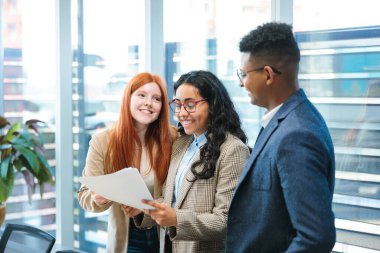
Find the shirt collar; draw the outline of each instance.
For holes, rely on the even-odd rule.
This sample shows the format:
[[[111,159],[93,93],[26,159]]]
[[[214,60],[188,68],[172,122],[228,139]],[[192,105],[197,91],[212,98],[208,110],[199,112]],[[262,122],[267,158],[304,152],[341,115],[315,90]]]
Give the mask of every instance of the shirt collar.
[[[193,145],[194,145],[199,148],[203,146],[207,141],[206,134],[206,132],[202,134],[198,136],[197,137],[194,133],[194,138],[195,138],[192,144]]]
[[[261,124],[264,129],[269,123],[274,116],[281,107],[283,104],[283,103],[279,105],[273,109],[269,111],[265,112],[265,113],[261,120]]]

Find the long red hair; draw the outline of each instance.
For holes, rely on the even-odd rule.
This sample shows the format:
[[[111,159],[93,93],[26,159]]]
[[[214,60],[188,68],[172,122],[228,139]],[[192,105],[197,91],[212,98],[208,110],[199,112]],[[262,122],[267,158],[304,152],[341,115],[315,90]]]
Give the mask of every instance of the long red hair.
[[[162,106],[158,119],[150,124],[145,134],[145,143],[150,163],[159,182],[163,183],[166,178],[170,161],[172,143],[172,139],[170,132],[168,101],[166,85],[165,81],[159,76],[145,72],[136,75],[129,81],[123,95],[119,119],[115,126],[111,129],[109,144],[105,158],[105,174],[116,172],[126,167],[135,167],[139,169],[142,151],[142,145],[137,133],[134,128],[130,107],[132,93],[145,84],[153,82],[160,86]]]

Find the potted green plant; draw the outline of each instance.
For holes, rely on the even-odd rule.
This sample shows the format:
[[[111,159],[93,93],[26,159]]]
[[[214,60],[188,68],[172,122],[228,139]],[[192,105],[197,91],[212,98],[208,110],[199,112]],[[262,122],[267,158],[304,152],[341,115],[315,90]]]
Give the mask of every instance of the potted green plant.
[[[0,116],[0,201],[0,225],[3,223],[5,215],[5,204],[12,191],[14,184],[15,173],[22,173],[28,190],[28,197],[30,203],[32,195],[35,191],[36,185],[39,185],[41,197],[42,198],[44,190],[44,184],[47,183],[54,185],[54,180],[51,168],[47,160],[44,155],[44,149],[39,128],[47,125],[43,122],[38,120],[27,120],[24,124],[18,123],[10,124],[6,118]]]

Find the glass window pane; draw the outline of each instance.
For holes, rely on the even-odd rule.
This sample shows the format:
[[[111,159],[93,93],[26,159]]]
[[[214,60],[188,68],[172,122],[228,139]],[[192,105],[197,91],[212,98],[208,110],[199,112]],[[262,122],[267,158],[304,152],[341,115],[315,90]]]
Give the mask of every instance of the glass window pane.
[[[253,145],[259,130],[258,119],[261,114],[260,109],[251,106],[247,95],[243,88],[239,88],[239,81],[235,70],[240,67],[240,56],[238,43],[242,37],[262,23],[270,21],[271,2],[263,0],[250,1],[246,0],[230,1],[190,0],[177,1],[173,0],[164,0],[164,37],[166,48],[166,78],[169,85],[169,96],[174,91],[170,88],[180,75],[192,70],[209,70],[220,78],[228,90],[236,105],[249,139],[249,145]]]
[[[365,248],[380,250],[378,239],[380,228],[379,218],[380,214],[380,170],[380,22],[380,18],[374,13],[380,6],[378,1],[366,0],[358,2],[336,1],[316,1],[312,3],[298,0],[294,0],[294,25],[296,32],[296,37],[300,45],[302,55],[299,80],[301,86],[305,90],[326,120],[334,142],[336,158],[336,180],[334,196],[334,210],[336,218],[337,234],[337,242]],[[340,14],[338,19],[336,14],[339,9],[344,9]]]
[[[4,96],[0,99],[3,104],[4,112],[0,112],[11,122],[24,122],[31,119],[38,119],[46,122],[49,126],[40,129],[46,150],[45,155],[54,172],[55,160],[55,132],[54,128],[55,114],[56,80],[55,35],[55,6],[54,1],[35,0],[37,1],[14,0],[10,1],[2,1],[3,33],[2,41],[4,48],[4,62],[2,89]],[[7,211],[5,223],[23,223],[38,227],[54,235],[56,227],[55,220],[55,194],[54,187],[46,184],[42,199],[38,185],[30,203],[28,199],[28,190],[24,178],[21,173],[17,173],[12,195],[8,198],[6,207]]]
[[[331,1],[327,0],[311,1],[293,0],[294,7],[293,12],[294,20],[293,24],[296,31],[308,31],[329,29],[362,27],[375,25],[379,24],[380,20],[377,10],[380,8],[380,2],[376,0],[372,0],[352,1],[348,2],[344,0],[337,0]]]
[[[92,0],[79,1],[73,2],[73,20],[75,20],[73,30],[76,31],[74,41],[73,87],[74,127],[73,131],[74,145],[74,180],[76,187],[80,187],[78,177],[82,175],[90,139],[92,134],[110,126],[118,119],[122,96],[124,88],[131,77],[144,68],[141,61],[145,28],[144,11],[144,1]],[[98,213],[85,212],[75,200],[75,207],[79,211],[74,223],[78,229],[75,234],[75,246],[87,252],[101,252],[105,250],[107,239],[107,226],[108,212]]]

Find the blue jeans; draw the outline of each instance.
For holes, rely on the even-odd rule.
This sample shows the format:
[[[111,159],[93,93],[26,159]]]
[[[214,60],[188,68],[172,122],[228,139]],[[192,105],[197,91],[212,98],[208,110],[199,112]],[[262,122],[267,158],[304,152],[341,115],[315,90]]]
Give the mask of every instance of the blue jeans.
[[[130,253],[154,253],[159,252],[159,243],[157,229],[158,228],[154,227],[150,229],[145,230],[141,230],[132,225],[129,229],[129,235],[128,248],[127,252]]]

